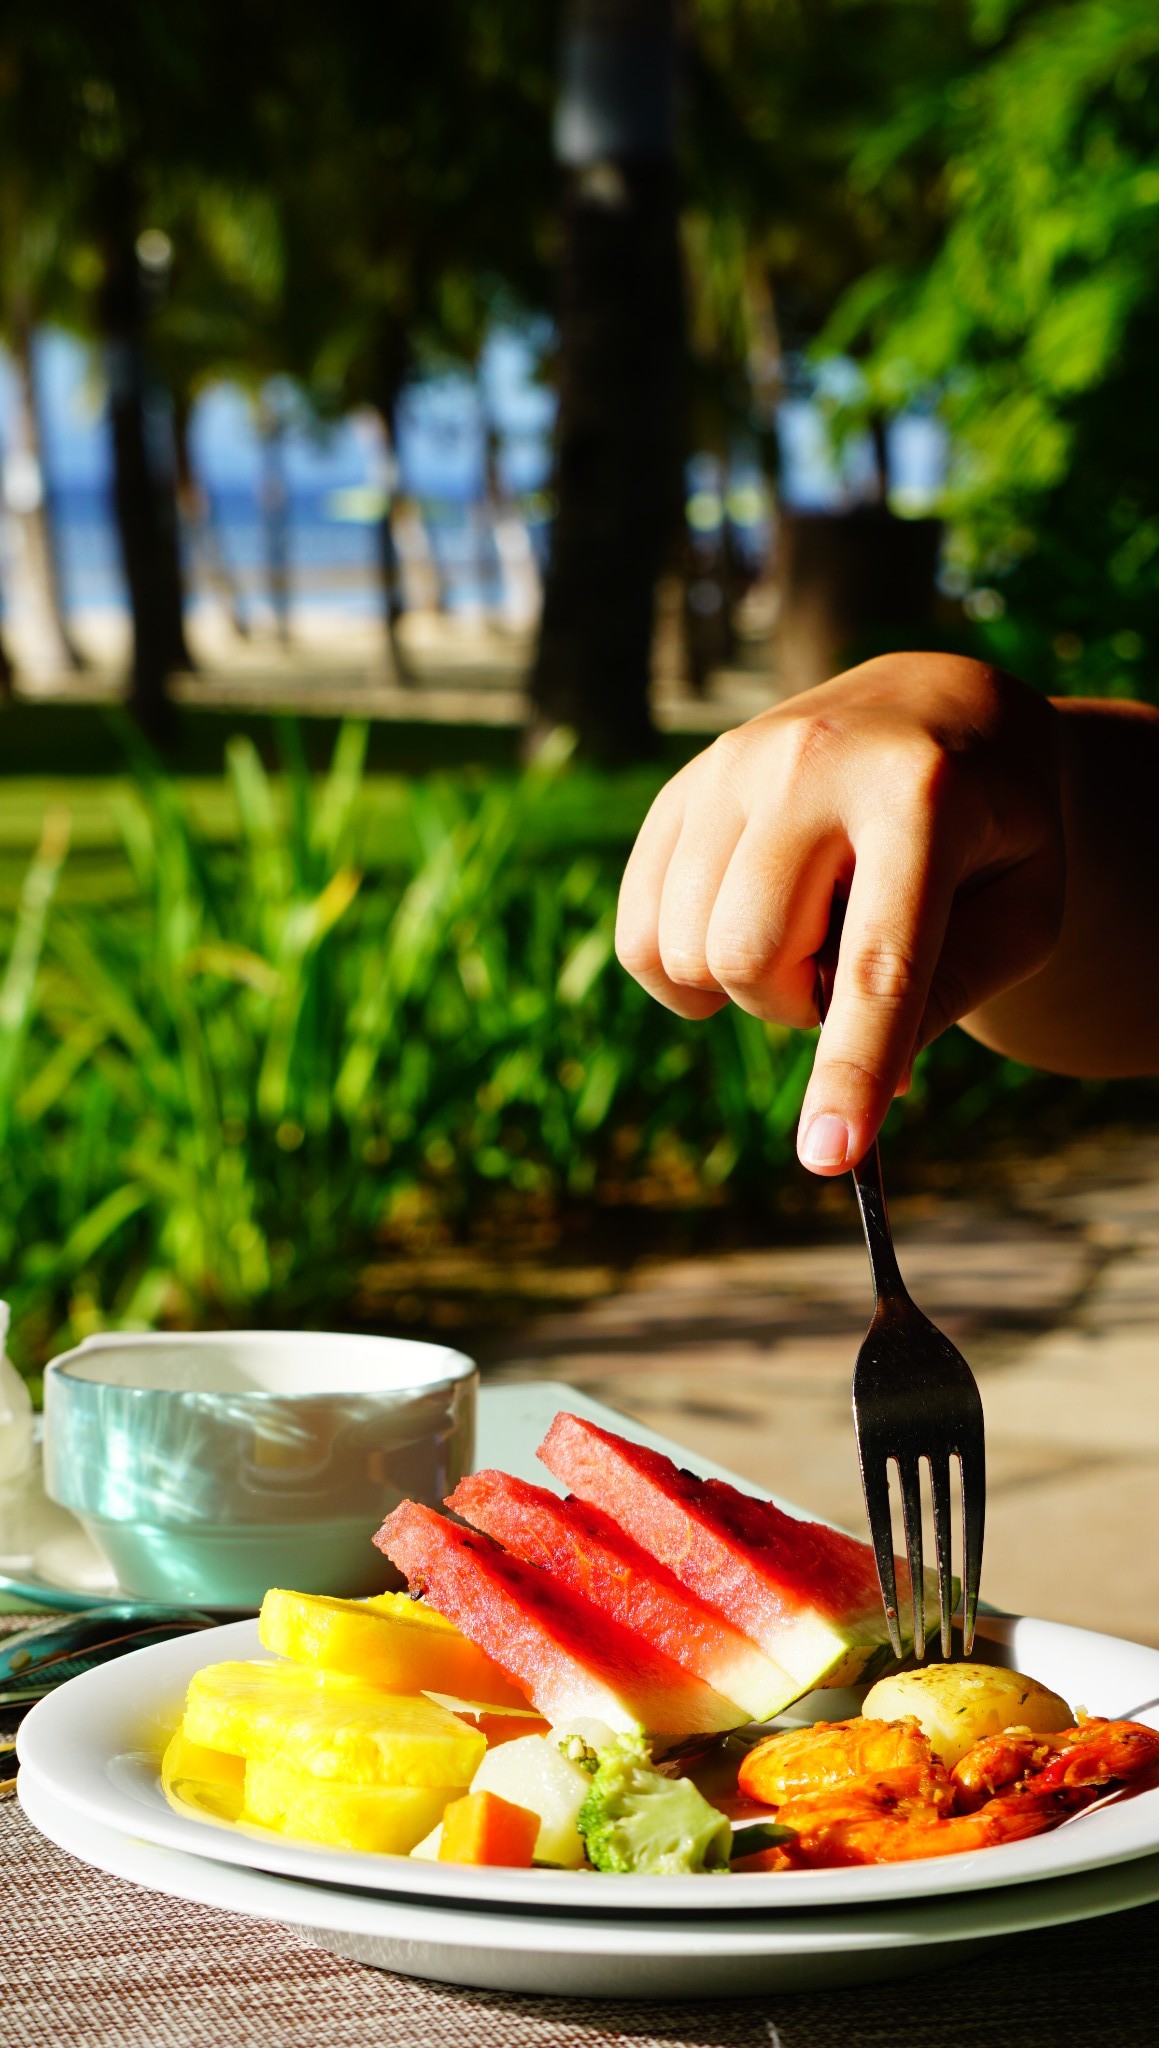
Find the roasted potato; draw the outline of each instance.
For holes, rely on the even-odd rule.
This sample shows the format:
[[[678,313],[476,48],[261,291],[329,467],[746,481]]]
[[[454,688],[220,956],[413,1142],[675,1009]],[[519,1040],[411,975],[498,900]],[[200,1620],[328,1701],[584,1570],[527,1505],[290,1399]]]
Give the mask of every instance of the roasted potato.
[[[881,1679],[869,1690],[863,1705],[863,1715],[885,1720],[916,1719],[947,1768],[952,1768],[977,1741],[1011,1727],[1025,1727],[1037,1733],[1055,1732],[1073,1725],[1075,1717],[1066,1702],[1031,1678],[1010,1670],[971,1662],[935,1664]]]

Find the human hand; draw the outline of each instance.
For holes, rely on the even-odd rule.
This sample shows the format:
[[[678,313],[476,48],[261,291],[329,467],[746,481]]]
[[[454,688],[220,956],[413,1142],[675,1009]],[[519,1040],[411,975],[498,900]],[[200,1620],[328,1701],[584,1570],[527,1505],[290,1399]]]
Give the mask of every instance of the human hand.
[[[758,1017],[800,1027],[816,1025],[815,956],[825,940],[834,894],[848,898],[833,997],[803,1106],[797,1144],[803,1164],[822,1174],[838,1174],[865,1155],[895,1094],[907,1088],[915,1054],[944,1029],[1043,966],[1059,934],[1066,890],[1056,713],[1049,703],[1003,672],[963,657],[904,653],[874,660],[769,710],[720,738],[665,785],[648,814],[626,867],[615,942],[620,961],[659,1001],[686,1018],[706,1018],[730,999]]]

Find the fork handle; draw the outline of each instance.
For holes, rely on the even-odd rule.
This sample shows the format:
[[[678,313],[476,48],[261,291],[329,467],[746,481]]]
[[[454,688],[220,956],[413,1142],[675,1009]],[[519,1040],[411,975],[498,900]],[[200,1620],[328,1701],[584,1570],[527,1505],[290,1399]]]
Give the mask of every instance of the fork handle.
[[[908,1300],[908,1293],[901,1276],[894,1247],[883,1185],[879,1147],[876,1138],[860,1161],[856,1162],[851,1170],[866,1241],[877,1309],[894,1300]],[[831,1003],[845,909],[844,899],[834,896],[826,939],[816,958],[815,997],[822,1029]]]
[[[867,1246],[875,1295],[875,1304],[879,1309],[892,1300],[907,1300],[908,1296],[897,1261],[883,1186],[879,1147],[875,1139],[867,1153],[851,1170]]]

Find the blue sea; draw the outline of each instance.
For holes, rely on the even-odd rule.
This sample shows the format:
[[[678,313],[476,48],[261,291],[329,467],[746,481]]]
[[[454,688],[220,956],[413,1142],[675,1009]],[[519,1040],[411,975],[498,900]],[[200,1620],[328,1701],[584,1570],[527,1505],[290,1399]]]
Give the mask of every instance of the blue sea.
[[[291,383],[276,379],[261,393],[264,412],[280,421],[277,443],[292,602],[357,614],[381,608],[377,521],[388,494],[402,494],[417,511],[446,609],[489,609],[503,603],[504,585],[491,506],[496,495],[522,523],[541,568],[548,546],[554,396],[541,371],[551,331],[541,323],[518,330],[499,326],[490,334],[474,371],[442,371],[418,378],[402,396],[392,449],[375,414],[359,411],[330,424],[317,421]],[[42,416],[44,470],[54,509],[68,610],[123,608],[125,591],[109,504],[111,457],[100,359],[94,350],[63,332],[45,329],[37,336],[35,364]],[[270,443],[262,438],[252,397],[235,385],[219,382],[200,395],[190,425],[193,466],[211,510],[220,551],[247,598],[265,589],[267,536],[261,508],[270,477]],[[855,367],[829,364],[800,376],[777,412],[781,502],[805,510],[840,510],[874,495],[878,487],[872,450],[863,436],[833,448],[826,419],[835,379],[844,397]],[[765,556],[769,517],[768,491],[753,448],[738,448],[727,463],[703,454],[688,464],[688,509],[691,530],[706,536],[727,516],[754,565]],[[931,411],[912,411],[889,423],[890,502],[910,516],[932,508],[940,494],[947,461],[946,435]],[[11,450],[15,388],[11,368],[0,351],[0,459]],[[210,582],[204,532],[184,534],[189,586],[195,598]]]
[[[293,386],[279,379],[263,392],[265,408],[279,419],[278,467],[284,488],[291,587],[297,600],[355,611],[378,609],[377,523],[388,492],[403,492],[418,508],[449,608],[498,603],[502,579],[486,506],[490,447],[491,485],[525,522],[534,547],[542,555],[547,533],[554,395],[540,379],[536,336],[499,329],[489,339],[475,373],[448,372],[419,379],[403,396],[397,423],[397,449],[387,449],[379,420],[365,412],[326,424],[312,417]],[[67,334],[47,329],[36,338],[36,371],[41,407],[45,478],[52,497],[68,609],[117,608],[125,602],[117,539],[109,508],[111,456],[100,362],[94,351]],[[191,456],[230,570],[248,590],[261,587],[267,542],[261,506],[269,475],[269,455],[250,396],[224,382],[206,389],[195,406],[190,429]],[[11,368],[0,354],[0,455],[12,446],[15,389]],[[205,576],[203,552],[195,532],[184,535],[193,587]]]

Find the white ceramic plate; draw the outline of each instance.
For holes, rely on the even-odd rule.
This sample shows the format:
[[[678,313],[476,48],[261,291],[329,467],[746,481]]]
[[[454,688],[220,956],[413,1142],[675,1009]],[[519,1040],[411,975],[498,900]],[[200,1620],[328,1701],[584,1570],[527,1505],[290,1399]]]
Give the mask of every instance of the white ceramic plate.
[[[565,1996],[663,1999],[732,1998],[764,1991],[830,1988],[937,1968],[965,1943],[976,1943],[1137,1907],[1159,1898],[1159,1857],[1142,1858],[1110,1870],[949,1900],[790,1915],[636,1916],[492,1910],[330,1889],[206,1859],[138,1840],[79,1815],[25,1771],[19,1779],[19,1797],[35,1827],[63,1849],[102,1870],[173,1897],[286,1924],[332,1952],[375,1967],[477,1988]]]
[[[166,1847],[305,1880],[470,1904],[503,1904],[559,1911],[710,1912],[859,1905],[1052,1879],[1159,1852],[1159,1789],[1145,1792],[1031,1840],[949,1857],[903,1864],[725,1878],[605,1878],[586,1873],[481,1869],[302,1844],[257,1828],[241,1830],[170,1808],[161,1790],[157,1768],[164,1744],[179,1721],[188,1680],[203,1664],[263,1655],[252,1619],[150,1646],[79,1676],[37,1705],[21,1726],[18,1747],[22,1767],[49,1793],[94,1822]],[[1095,1714],[1137,1716],[1159,1727],[1159,1651],[1041,1620],[987,1618],[977,1653],[987,1661],[1008,1662]]]

